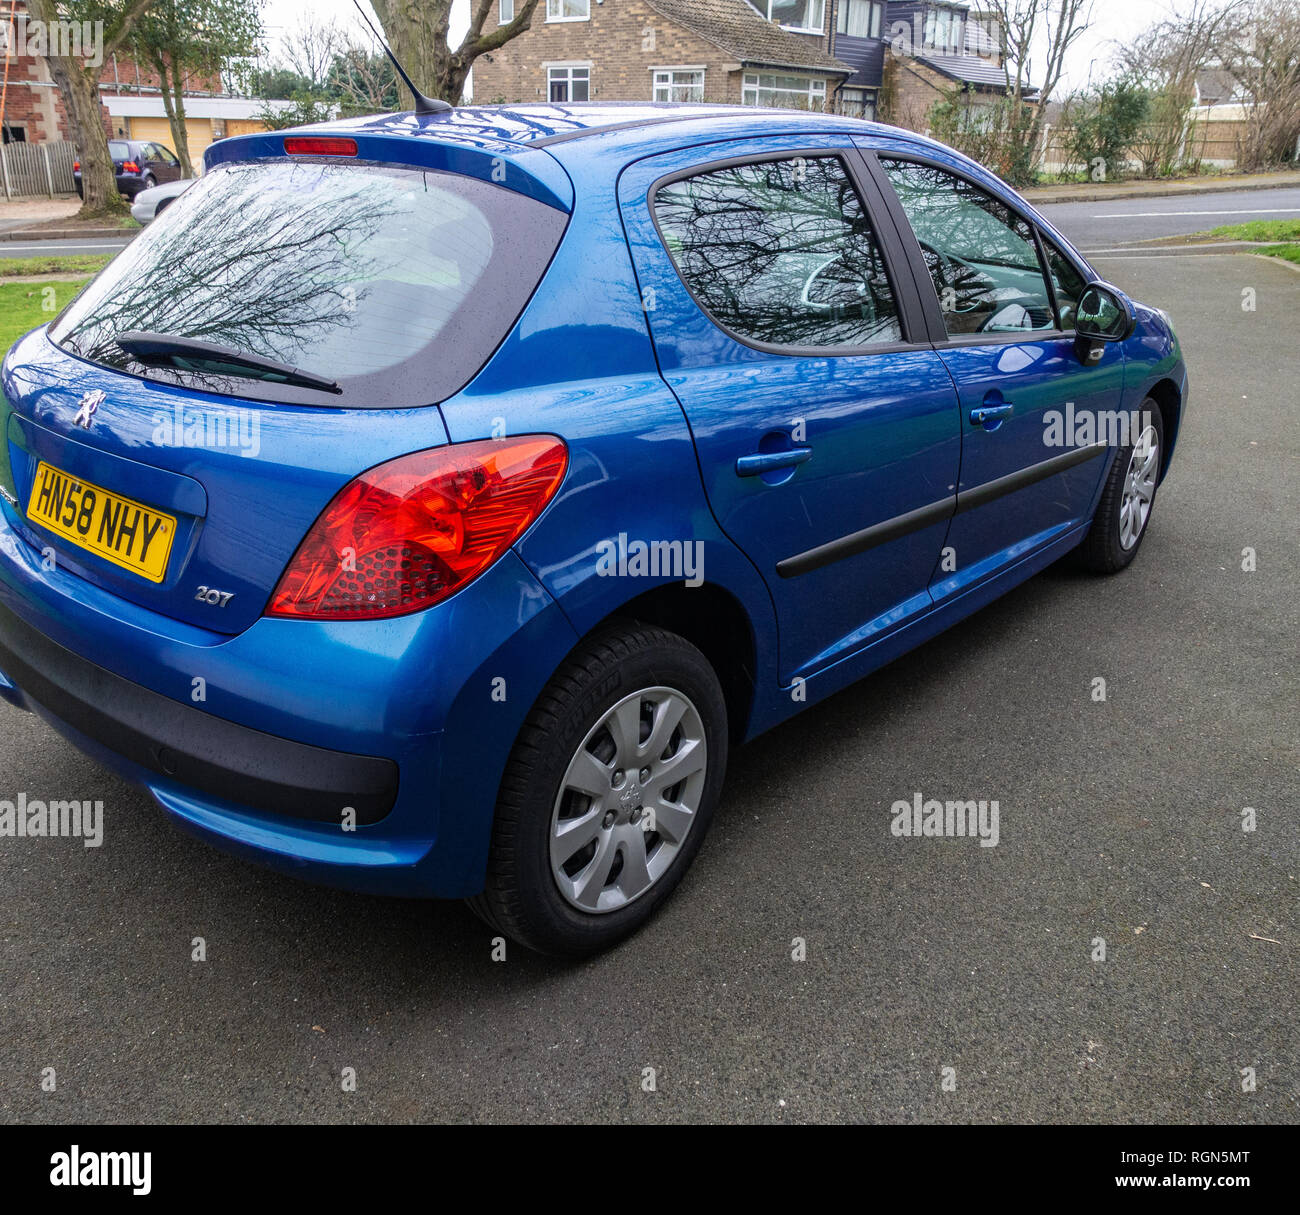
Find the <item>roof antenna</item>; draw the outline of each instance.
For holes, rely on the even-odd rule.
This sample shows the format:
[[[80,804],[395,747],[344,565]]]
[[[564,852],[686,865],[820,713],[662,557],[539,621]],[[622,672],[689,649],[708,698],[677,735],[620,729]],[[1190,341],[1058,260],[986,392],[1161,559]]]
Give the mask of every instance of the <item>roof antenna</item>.
[[[449,103],[440,99],[430,98],[418,90],[384,38],[380,35],[364,12],[358,0],[353,0],[355,7],[393,65],[397,73],[414,97],[414,112],[419,115],[448,112],[454,108]]]

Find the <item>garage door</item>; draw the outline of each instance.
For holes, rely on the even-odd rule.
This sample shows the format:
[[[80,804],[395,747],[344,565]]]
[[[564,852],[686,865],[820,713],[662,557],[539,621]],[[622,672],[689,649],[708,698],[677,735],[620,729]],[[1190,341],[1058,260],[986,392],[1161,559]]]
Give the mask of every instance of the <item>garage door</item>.
[[[131,117],[129,130],[130,138],[157,142],[175,152],[175,142],[172,136],[170,124],[166,118],[144,117]],[[203,152],[212,140],[212,125],[209,119],[190,119],[186,120],[190,157],[196,173],[201,173]]]

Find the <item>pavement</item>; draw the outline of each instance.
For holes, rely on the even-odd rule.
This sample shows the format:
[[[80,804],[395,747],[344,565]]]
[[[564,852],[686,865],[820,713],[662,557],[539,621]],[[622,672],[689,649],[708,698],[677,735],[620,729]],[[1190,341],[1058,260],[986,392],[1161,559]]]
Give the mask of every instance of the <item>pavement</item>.
[[[735,754],[712,835],[673,899],[643,932],[608,955],[574,966],[511,949],[494,963],[489,932],[462,905],[373,899],[305,886],[221,854],[175,829],[147,796],[100,770],[36,719],[0,703],[0,796],[103,798],[105,842],[0,839],[0,1121],[751,1121],[1300,1123],[1300,877],[1296,638],[1300,631],[1300,559],[1295,542],[1300,456],[1295,418],[1300,277],[1269,260],[1221,255],[1145,258],[1098,257],[1104,275],[1174,316],[1190,368],[1193,400],[1139,560],[1121,576],[1094,579],[1056,566],[918,650]],[[890,806],[921,794],[1000,801],[1000,843],[892,837]],[[43,1068],[55,1068],[57,1091],[42,1092]],[[356,1069],[356,1092],[341,1091],[346,1067]],[[1241,570],[1246,547],[1258,554],[1256,571]],[[208,960],[190,960],[198,936]]]
[[[1183,179],[1170,179],[1075,183],[1031,187],[1023,191],[1024,196],[1036,204],[1060,202],[1087,202],[1150,197],[1172,197],[1225,192],[1229,193],[1300,186],[1300,170],[1284,170],[1264,173],[1190,177]]]

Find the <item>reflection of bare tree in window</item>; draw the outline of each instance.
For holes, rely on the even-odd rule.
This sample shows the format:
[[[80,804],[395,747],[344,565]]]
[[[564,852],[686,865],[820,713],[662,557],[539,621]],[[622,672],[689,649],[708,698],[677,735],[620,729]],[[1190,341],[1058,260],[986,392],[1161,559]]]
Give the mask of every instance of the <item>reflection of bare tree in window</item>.
[[[1025,307],[1033,328],[1049,327],[1054,324],[1031,231],[1026,223],[1005,205],[964,180],[935,167],[913,163],[885,161],[885,167],[920,244],[922,253],[941,303],[949,334],[980,332],[987,327],[1007,301],[1013,299]]]
[[[698,300],[719,323],[740,334],[769,344],[797,346],[856,346],[895,340],[901,336],[894,300],[867,216],[839,160],[816,157],[742,165],[708,173],[662,188],[656,196],[656,214],[670,252]]]
[[[246,190],[239,170],[227,171],[206,192],[156,233],[142,259],[144,273],[123,265],[106,292],[89,291],[85,307],[75,307],[63,336],[77,352],[90,359],[122,365],[124,356],[112,339],[126,330],[148,330],[214,342],[286,362],[295,362],[304,347],[350,325],[372,282],[387,270],[365,251],[367,243],[396,206],[395,190],[380,187],[378,178],[330,166],[286,166],[278,180],[260,180],[261,191]],[[294,184],[303,192],[287,206]]]

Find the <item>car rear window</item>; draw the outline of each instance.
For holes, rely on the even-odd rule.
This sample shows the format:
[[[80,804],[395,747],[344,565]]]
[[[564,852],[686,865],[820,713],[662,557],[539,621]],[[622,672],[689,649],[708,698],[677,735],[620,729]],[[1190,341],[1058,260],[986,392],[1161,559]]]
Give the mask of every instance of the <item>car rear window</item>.
[[[372,164],[276,160],[219,167],[187,190],[83,291],[51,328],[51,339],[80,356],[136,375],[229,395],[343,407],[405,407],[444,400],[468,382],[510,330],[560,241],[567,215],[542,203],[480,180],[453,174]],[[338,382],[341,392],[229,375],[217,365],[145,366],[117,345],[115,337],[128,331],[146,331],[219,344]]]
[[[123,141],[109,141],[108,146],[111,158],[116,159],[126,159],[129,155],[129,145]]]

